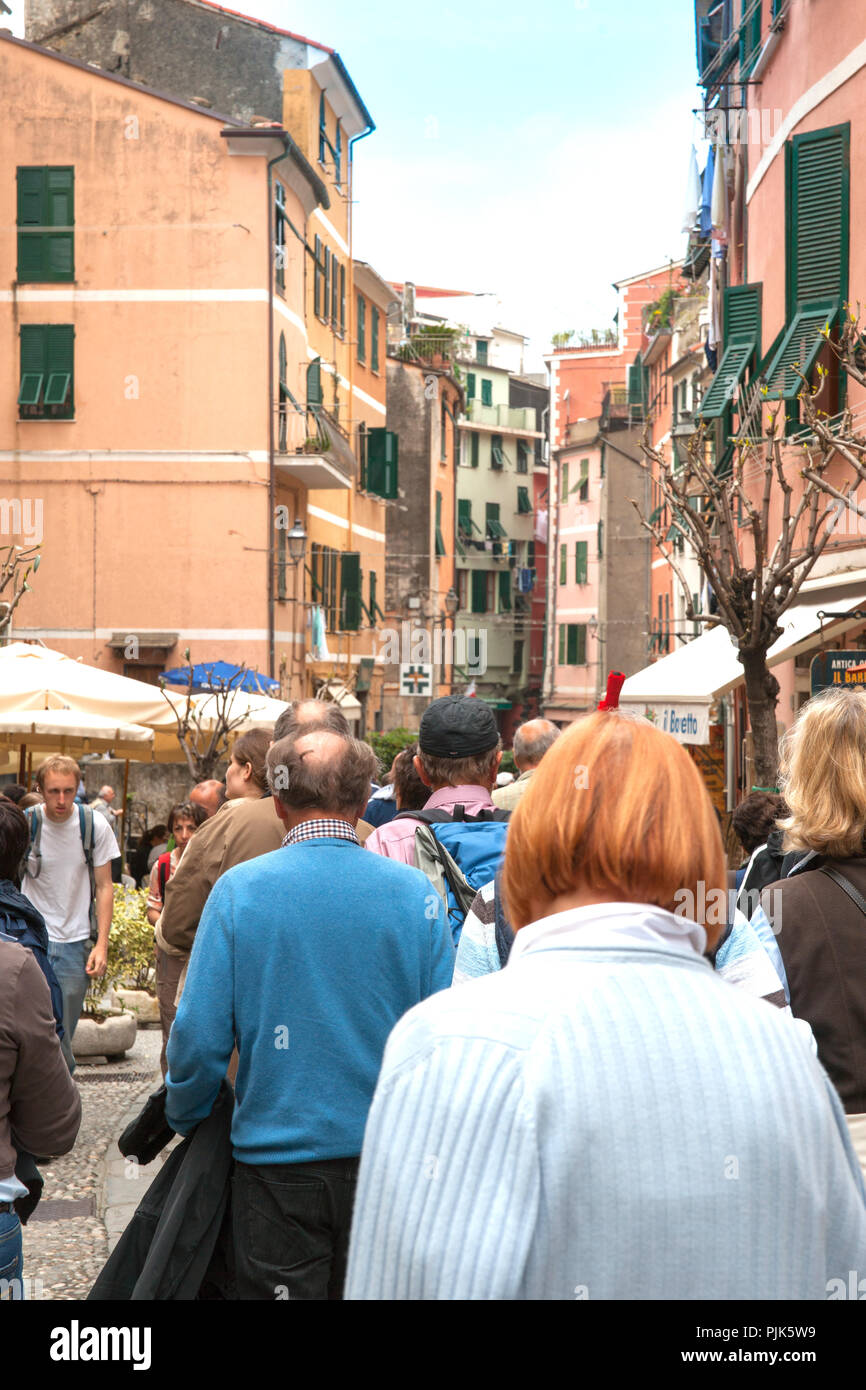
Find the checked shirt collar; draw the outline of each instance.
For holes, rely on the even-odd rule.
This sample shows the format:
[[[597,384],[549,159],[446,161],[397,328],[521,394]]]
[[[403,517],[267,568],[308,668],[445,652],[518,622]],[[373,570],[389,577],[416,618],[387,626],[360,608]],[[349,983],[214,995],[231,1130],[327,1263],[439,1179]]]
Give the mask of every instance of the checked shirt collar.
[[[347,840],[360,846],[360,842],[352,825],[347,821],[336,818],[319,818],[303,822],[287,833],[282,842],[282,846],[286,847],[303,841],[327,837]]]

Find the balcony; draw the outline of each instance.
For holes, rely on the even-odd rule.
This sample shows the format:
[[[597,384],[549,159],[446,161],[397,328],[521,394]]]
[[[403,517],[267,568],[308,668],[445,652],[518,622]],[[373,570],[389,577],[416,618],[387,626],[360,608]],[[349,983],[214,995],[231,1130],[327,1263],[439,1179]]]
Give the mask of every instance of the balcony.
[[[276,409],[274,465],[309,489],[352,489],[358,470],[357,460],[347,439],[331,416],[320,405],[305,411],[289,400]]]
[[[512,407],[504,405],[483,405],[476,398],[469,402],[462,422],[497,432],[519,433],[539,438],[544,437],[536,428],[536,410],[531,407]]]
[[[451,367],[456,357],[461,335],[455,331],[448,332],[444,329],[440,332],[416,332],[400,342],[388,345],[388,354],[398,359],[446,369]]]
[[[614,428],[627,428],[631,422],[634,415],[634,409],[629,402],[628,386],[624,383],[609,386],[604,395],[602,402],[600,425],[601,430],[605,431]]]

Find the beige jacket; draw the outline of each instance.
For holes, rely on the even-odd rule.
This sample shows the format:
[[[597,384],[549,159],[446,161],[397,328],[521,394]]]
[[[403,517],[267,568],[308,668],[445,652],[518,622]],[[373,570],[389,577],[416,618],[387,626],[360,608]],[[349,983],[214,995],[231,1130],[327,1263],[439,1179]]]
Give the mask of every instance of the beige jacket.
[[[501,788],[494,790],[492,794],[492,799],[495,805],[500,809],[511,811],[515,809],[527,787],[528,781],[531,777],[535,769],[529,769],[522,773],[511,783]]]

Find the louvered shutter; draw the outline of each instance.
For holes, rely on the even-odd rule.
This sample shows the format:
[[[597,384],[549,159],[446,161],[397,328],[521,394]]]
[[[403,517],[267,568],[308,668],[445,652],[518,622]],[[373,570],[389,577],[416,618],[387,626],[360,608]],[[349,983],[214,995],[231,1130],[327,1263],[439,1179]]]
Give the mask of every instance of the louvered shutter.
[[[386,500],[395,500],[398,495],[398,435],[380,426],[369,430],[367,434],[367,490]]]
[[[825,341],[825,337],[832,329],[840,307],[838,297],[804,304],[800,307],[766,373],[768,399],[794,400],[803,388],[801,376],[808,376]]]
[[[340,626],[343,630],[356,631],[360,627],[361,617],[361,574],[360,553],[352,552],[343,552],[341,556],[340,579]]]
[[[761,336],[761,284],[756,284],[728,287],[724,294],[724,351],[715,376],[702,401],[698,413],[705,420],[721,418],[733,398],[734,392],[750,368],[754,368],[760,348]]]
[[[792,142],[788,168],[790,220],[788,244],[788,263],[790,270],[788,318],[808,301],[835,297],[844,302],[848,292],[849,191],[850,165],[850,124],[795,137]]]

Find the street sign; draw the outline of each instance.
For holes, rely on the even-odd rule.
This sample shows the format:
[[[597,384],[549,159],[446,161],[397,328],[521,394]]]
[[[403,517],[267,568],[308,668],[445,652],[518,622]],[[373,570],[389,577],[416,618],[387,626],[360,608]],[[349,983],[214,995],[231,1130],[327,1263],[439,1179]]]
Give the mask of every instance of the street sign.
[[[860,686],[866,688],[866,650],[846,650],[821,653],[812,659],[810,668],[811,682],[811,695],[815,696],[827,688],[843,686]]]
[[[400,668],[400,694],[406,696],[423,696],[428,697],[432,696],[433,674],[433,664],[415,663],[401,663]]]
[[[710,742],[710,708],[708,704],[661,702],[651,705],[644,703],[638,705],[628,701],[621,701],[621,708],[626,709],[636,709],[647,719],[665,732],[670,733],[681,743],[707,746]]]

